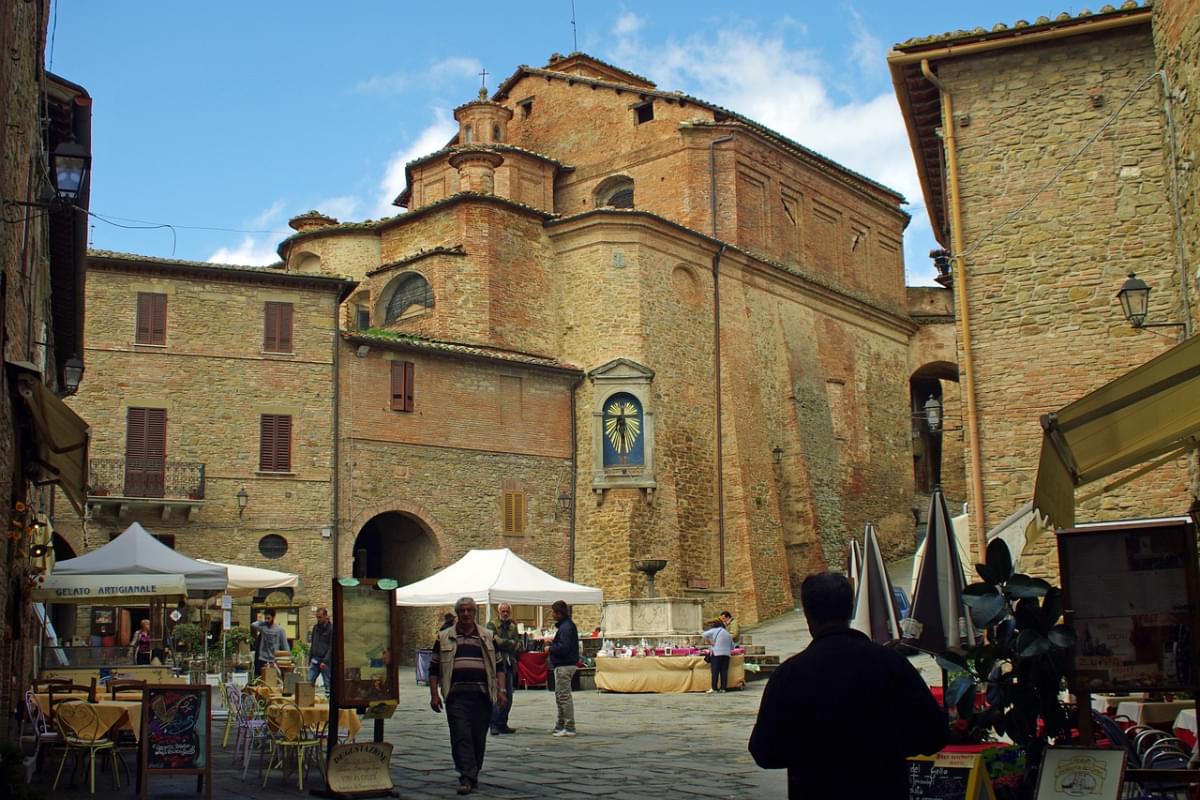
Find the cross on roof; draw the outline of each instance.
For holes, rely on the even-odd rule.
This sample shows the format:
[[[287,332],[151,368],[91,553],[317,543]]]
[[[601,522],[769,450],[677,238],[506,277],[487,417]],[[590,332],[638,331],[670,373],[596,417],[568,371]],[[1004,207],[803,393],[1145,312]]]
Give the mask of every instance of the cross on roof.
[[[488,74],[485,68],[480,71],[481,81],[481,88],[486,88],[486,78]]]

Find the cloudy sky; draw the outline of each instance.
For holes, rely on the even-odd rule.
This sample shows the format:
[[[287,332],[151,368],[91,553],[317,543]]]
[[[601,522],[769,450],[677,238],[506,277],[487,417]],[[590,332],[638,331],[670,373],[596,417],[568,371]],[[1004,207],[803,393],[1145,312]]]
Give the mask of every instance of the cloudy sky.
[[[210,0],[204,3],[56,0],[46,57],[52,71],[87,88],[94,100],[93,247],[155,256],[249,264],[271,263],[289,217],[313,208],[345,221],[393,215],[391,201],[403,187],[404,163],[442,147],[456,130],[450,110],[476,95],[484,68],[492,90],[520,64],[544,66],[552,53],[578,49],[652,79],[664,90],[679,90],[737,111],[907,196],[913,220],[905,236],[909,284],[932,282],[927,253],[933,244],[911,156],[884,59],[891,45],[910,37],[1082,10],[1081,6],[1013,0],[955,0],[823,2],[613,2],[574,0],[575,30],[570,0],[439,4],[376,0],[336,3]]]

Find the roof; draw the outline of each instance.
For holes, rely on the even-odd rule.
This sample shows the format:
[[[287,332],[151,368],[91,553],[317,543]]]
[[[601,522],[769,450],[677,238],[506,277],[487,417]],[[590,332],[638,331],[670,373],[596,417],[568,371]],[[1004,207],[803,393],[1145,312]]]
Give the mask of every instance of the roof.
[[[254,278],[293,284],[305,284],[324,288],[339,288],[339,301],[344,300],[358,283],[348,278],[341,277],[289,272],[283,269],[282,262],[266,266],[238,265],[175,259],[166,259],[142,255],[102,250],[88,250],[88,263],[118,267],[148,268],[163,271],[223,278],[242,279]]]
[[[1097,13],[1084,11],[1075,16],[1063,13],[1054,18],[1040,17],[1033,23],[1023,20],[1010,24],[998,23],[990,29],[978,28],[913,38],[896,45],[888,57],[894,87],[905,122],[933,232],[944,248],[951,246],[947,223],[942,143],[939,131],[941,124],[941,92],[923,75],[921,63],[926,59],[935,73],[937,62],[952,58],[961,58],[1008,48],[1034,45],[1071,36],[1090,34],[1137,25],[1149,25],[1151,20],[1151,2],[1141,7],[1133,0],[1127,0],[1119,9],[1107,4]]]
[[[506,99],[517,82],[525,76],[535,76],[630,92],[684,104],[689,103],[714,112],[715,122],[736,121],[776,142],[805,160],[830,172],[851,178],[904,201],[900,193],[816,152],[774,130],[736,112],[685,93],[661,91],[644,78],[625,73],[638,79],[641,83],[593,78],[559,70],[561,61],[544,68],[536,68],[522,65],[500,85],[492,98],[497,101]],[[574,53],[569,58],[580,64],[586,60],[609,69],[618,69],[584,53]]]
[[[357,344],[378,344],[389,348],[437,354],[474,360],[496,361],[523,365],[536,368],[582,375],[581,368],[546,355],[533,354],[482,345],[435,340],[411,334],[372,328],[366,331],[342,333],[346,341]]]

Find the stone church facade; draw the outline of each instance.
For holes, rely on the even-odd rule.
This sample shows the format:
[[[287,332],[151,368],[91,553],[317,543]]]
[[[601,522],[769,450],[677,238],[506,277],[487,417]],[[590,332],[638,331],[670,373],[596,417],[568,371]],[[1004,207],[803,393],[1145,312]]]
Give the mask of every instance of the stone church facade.
[[[129,409],[171,406],[166,459],[206,464],[203,500],[169,509],[95,497],[93,519],[115,529],[140,516],[151,530],[175,530],[175,546],[190,554],[299,571],[313,606],[326,600],[332,573],[415,580],[477,548],[508,547],[550,573],[603,588],[612,599],[644,596],[648,582],[635,561],[666,559],[655,585],[660,595],[700,597],[709,613],[728,608],[749,623],[794,608],[805,573],[844,562],[846,541],[873,521],[889,552],[907,552],[913,540],[913,352],[944,352],[944,342],[912,348],[919,326],[909,313],[900,238],[908,220],[898,194],[738,115],[579,53],[538,68],[521,67],[494,92],[455,109],[460,132],[446,147],[409,164],[398,217],[344,224],[314,211],[294,218],[277,265],[253,270],[96,253],[89,282],[89,373],[72,405],[95,424],[94,459],[129,457]],[[166,348],[135,346],[139,293],[169,293]],[[287,303],[295,350],[275,353],[258,343],[281,323],[270,303]],[[191,361],[171,364],[174,325],[191,325]],[[278,454],[281,419],[287,417],[290,465],[277,470],[263,454]],[[285,554],[272,560],[258,543],[268,534],[286,539]],[[411,615],[411,644],[423,643],[428,614]],[[153,375],[181,376],[144,397]],[[81,530],[62,530],[74,548],[83,549]],[[170,430],[190,443],[173,449]]]

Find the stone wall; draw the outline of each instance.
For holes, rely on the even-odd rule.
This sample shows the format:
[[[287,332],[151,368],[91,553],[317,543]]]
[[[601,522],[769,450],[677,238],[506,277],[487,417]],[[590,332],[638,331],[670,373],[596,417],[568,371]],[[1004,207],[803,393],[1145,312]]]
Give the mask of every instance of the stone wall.
[[[1149,29],[1132,28],[947,60],[938,64],[938,73],[955,98],[971,333],[973,337],[984,481],[984,503],[972,502],[990,528],[1031,497],[1041,438],[1038,417],[1070,402],[1169,348],[1175,340],[1129,327],[1114,298],[1127,272],[1134,271],[1154,287],[1151,314],[1161,321],[1178,315],[1179,301],[1171,219],[1164,186],[1162,115]],[[1077,509],[1079,521],[1181,512],[1182,464],[1168,466]],[[1027,568],[1038,574],[1056,574],[1053,537],[1044,537],[1033,549]],[[1127,99],[1129,103],[1077,160],[1069,161]],[[1030,203],[1009,222],[1004,217]],[[1053,178],[1051,186],[1035,198],[1034,194]]]

